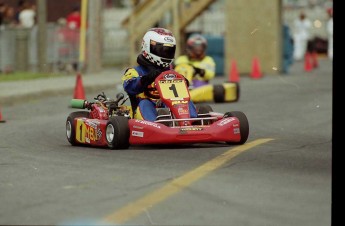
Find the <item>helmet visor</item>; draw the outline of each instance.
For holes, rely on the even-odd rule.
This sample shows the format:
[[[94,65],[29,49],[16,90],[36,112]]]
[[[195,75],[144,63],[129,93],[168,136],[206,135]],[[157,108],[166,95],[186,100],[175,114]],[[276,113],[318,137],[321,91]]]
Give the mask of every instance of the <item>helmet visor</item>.
[[[163,43],[156,42],[151,40],[150,45],[150,52],[155,55],[160,57],[170,59],[174,59],[176,47],[176,45]]]

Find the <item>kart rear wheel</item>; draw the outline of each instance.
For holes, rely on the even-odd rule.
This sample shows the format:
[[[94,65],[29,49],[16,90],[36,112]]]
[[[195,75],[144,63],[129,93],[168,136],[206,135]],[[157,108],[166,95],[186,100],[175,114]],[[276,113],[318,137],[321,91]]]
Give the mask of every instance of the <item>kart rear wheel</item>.
[[[129,147],[129,140],[130,132],[128,122],[128,118],[123,116],[114,116],[116,117],[111,117],[107,123],[106,128],[106,133],[105,133],[108,146],[111,149],[128,149]]]
[[[241,138],[239,142],[236,142],[238,144],[243,144],[247,141],[249,134],[249,125],[248,120],[246,116],[243,112],[239,111],[231,111],[233,112],[228,112],[224,114],[224,118],[229,117],[234,117],[238,118],[238,119],[240,123],[240,132]],[[231,144],[236,143],[234,142],[227,142],[225,143]]]
[[[83,111],[77,111],[79,112],[74,112],[70,113],[68,117],[67,116],[66,125],[66,135],[67,139],[72,146],[73,144],[73,146],[77,144],[76,141],[76,130],[75,125],[76,127],[74,120],[76,118],[82,117],[89,118],[89,112]]]

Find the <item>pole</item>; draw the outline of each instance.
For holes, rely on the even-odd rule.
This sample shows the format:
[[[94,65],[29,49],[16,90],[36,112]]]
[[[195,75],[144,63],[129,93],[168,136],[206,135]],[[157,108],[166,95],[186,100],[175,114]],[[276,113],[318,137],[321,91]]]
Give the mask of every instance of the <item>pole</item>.
[[[79,60],[78,69],[79,73],[82,69],[84,69],[85,60],[86,46],[86,28],[87,16],[88,0],[82,0],[81,5],[81,22],[80,33],[79,52]]]
[[[46,6],[46,0],[38,0],[38,37],[37,41],[38,41],[37,45],[37,49],[39,72],[43,73],[48,71],[47,62],[47,53],[46,55],[47,49],[47,38],[46,31],[47,33],[46,18],[47,13]]]
[[[87,44],[88,42],[88,51],[93,54],[88,54],[87,57],[87,70],[89,73],[93,73],[98,72],[101,70],[101,45],[102,41],[101,41],[103,28],[102,23],[101,17],[102,7],[102,1],[96,1],[94,0],[89,2],[88,23],[88,39]]]

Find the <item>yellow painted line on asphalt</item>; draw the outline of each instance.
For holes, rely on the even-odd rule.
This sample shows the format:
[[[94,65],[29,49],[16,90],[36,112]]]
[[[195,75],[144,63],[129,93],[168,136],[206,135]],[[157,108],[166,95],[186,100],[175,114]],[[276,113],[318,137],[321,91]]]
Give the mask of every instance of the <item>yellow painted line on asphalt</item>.
[[[219,168],[227,162],[243,152],[254,147],[267,142],[268,142],[274,139],[266,138],[268,139],[260,139],[241,145],[229,150],[213,159],[200,166],[189,172],[175,179],[161,188],[154,191],[141,198],[136,201],[130,203],[122,208],[111,214],[107,216],[104,220],[108,223],[114,223],[118,224],[123,223],[132,218],[151,208],[156,204],[161,202],[190,185],[194,182],[203,177],[209,173]]]

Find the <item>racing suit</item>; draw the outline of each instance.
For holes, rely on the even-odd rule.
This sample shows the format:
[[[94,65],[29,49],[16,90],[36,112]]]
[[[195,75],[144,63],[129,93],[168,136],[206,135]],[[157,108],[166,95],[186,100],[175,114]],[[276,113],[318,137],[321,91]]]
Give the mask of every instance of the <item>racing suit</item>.
[[[186,55],[181,55],[175,60],[174,65],[176,66],[182,64],[187,64],[193,66],[194,71],[192,81],[188,81],[194,86],[192,87],[197,87],[208,84],[209,80],[213,79],[215,76],[215,69],[216,65],[214,60],[212,57],[208,56],[203,57],[203,59],[199,60],[195,60],[191,59]]]
[[[137,61],[139,65],[135,67],[128,68],[125,72],[122,78],[123,83],[123,87],[129,96],[131,102],[133,114],[132,118],[151,121],[155,121],[157,117],[157,112],[156,108],[164,107],[161,102],[158,92],[154,86],[154,80],[161,72],[169,70],[171,68],[163,68],[154,66],[150,63],[141,55],[138,55]],[[196,109],[192,101],[189,104],[190,113],[191,117],[196,118],[197,114]]]

